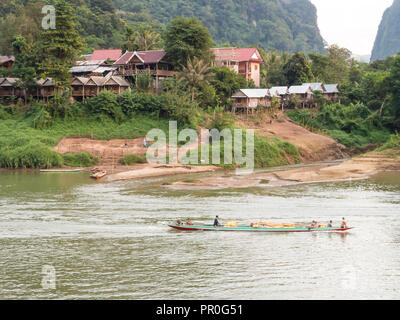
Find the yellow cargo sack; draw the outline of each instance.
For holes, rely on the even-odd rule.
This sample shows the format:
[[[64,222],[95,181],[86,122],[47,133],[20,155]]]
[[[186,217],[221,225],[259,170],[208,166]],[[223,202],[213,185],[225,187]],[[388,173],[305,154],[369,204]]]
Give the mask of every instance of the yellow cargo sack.
[[[232,221],[230,221],[226,223],[225,226],[226,227],[237,227],[237,223]]]
[[[286,228],[295,228],[295,224],[293,223],[283,223],[283,226]]]

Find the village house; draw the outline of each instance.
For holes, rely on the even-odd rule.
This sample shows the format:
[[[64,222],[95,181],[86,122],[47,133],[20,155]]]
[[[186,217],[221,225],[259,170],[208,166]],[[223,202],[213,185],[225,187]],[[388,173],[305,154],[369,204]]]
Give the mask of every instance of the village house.
[[[75,77],[71,79],[72,97],[76,100],[83,101],[88,97],[96,96],[103,90],[108,90],[114,92],[115,94],[119,94],[126,90],[130,89],[129,83],[122,77],[110,74],[105,77],[98,76],[84,77]],[[40,99],[48,102],[53,97],[54,97],[57,91],[61,94],[62,90],[56,87],[54,82],[51,78],[35,80],[36,84],[36,88],[24,89],[18,87],[19,78],[0,78],[0,97],[7,98],[15,97],[20,98],[26,98],[30,96],[36,99]]]
[[[272,100],[274,98],[278,99],[279,103],[279,107],[283,109],[287,104],[288,96],[288,87],[286,86],[280,86],[276,87],[272,87],[269,89],[271,96]]]
[[[117,67],[117,71],[116,74],[121,75],[127,79],[132,83],[136,83],[139,74],[150,74],[154,80],[154,87],[157,92],[162,86],[162,82],[167,78],[175,76],[177,72],[175,71],[173,65],[168,61],[165,50],[151,50],[149,51],[143,51],[125,52],[113,65]]]
[[[101,91],[106,90],[111,91],[116,94],[119,94],[128,89],[130,89],[130,85],[126,80],[121,77],[109,74],[109,76],[103,77],[98,76],[84,77],[75,77],[71,82],[72,92],[72,96],[75,100],[84,101],[86,98],[91,97],[98,95]]]
[[[12,69],[12,67],[15,61],[15,57],[13,56],[1,56],[0,54],[0,68]]]
[[[302,106],[303,108],[312,106],[313,100],[313,92],[312,88],[308,85],[302,85],[300,86],[292,86],[288,88],[289,101],[295,105],[296,106]]]
[[[24,92],[20,89],[16,87],[17,84],[19,80],[18,78],[0,78],[0,97],[11,97],[24,95]]]
[[[232,112],[234,113],[237,111],[246,111],[248,114],[250,110],[252,114],[256,110],[258,106],[267,107],[271,107],[271,95],[269,89],[241,89],[235,93],[232,97],[233,101],[233,107]]]
[[[340,92],[339,85],[337,84],[327,84],[323,86],[325,87],[325,89],[323,93],[323,95],[328,101],[336,103],[340,103],[341,102],[340,97]]]
[[[260,64],[264,62],[260,53],[257,48],[216,48],[211,50],[215,58],[213,65],[220,67],[227,67],[233,70],[237,73],[243,75],[247,82],[253,80],[256,86],[259,87],[260,85]]]

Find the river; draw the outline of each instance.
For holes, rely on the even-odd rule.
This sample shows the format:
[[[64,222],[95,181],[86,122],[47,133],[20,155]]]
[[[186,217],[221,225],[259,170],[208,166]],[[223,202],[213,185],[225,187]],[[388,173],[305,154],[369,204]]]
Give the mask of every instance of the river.
[[[215,191],[174,191],[161,186],[161,182],[174,180],[180,177],[109,183],[99,183],[90,180],[87,173],[44,173],[17,171],[0,171],[0,299],[400,299],[400,172],[386,172],[368,180],[231,190]],[[282,234],[254,233],[182,232],[170,229],[167,223],[178,218],[189,218],[198,222],[211,222],[217,213],[224,220],[266,220],[276,222],[309,222],[314,219],[324,224],[332,219],[338,225],[343,216],[355,229],[347,233],[304,233]]]

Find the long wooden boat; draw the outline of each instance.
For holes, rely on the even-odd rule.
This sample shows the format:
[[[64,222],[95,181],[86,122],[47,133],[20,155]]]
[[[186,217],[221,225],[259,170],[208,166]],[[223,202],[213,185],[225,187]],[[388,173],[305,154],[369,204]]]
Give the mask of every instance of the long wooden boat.
[[[84,170],[80,169],[41,169],[40,172],[44,172],[44,173],[48,172],[53,173],[53,172],[60,173],[64,173],[77,172],[81,172]]]
[[[186,231],[239,231],[246,232],[244,231],[251,232],[344,232],[353,229],[352,227],[346,228],[340,228],[336,227],[328,228],[329,227],[323,228],[296,227],[294,228],[275,228],[257,227],[257,228],[246,225],[240,225],[236,227],[224,227],[226,226],[215,227],[211,225],[187,225],[183,224],[179,225],[176,223],[172,223],[168,226],[177,230]]]

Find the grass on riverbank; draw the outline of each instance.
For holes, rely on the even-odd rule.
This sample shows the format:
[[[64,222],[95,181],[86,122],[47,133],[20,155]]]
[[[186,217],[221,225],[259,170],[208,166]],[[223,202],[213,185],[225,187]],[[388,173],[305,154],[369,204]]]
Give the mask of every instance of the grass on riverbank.
[[[396,157],[400,156],[400,134],[394,134],[396,135],[391,135],[388,141],[383,145],[375,150],[376,151],[382,153],[383,153],[389,156]]]
[[[251,149],[254,148],[254,168],[265,168],[300,163],[300,153],[299,149],[289,142],[283,141],[277,138],[268,138],[256,135],[254,137],[254,144],[246,144],[246,132],[242,131],[242,150],[241,154],[245,161],[246,154],[250,154]],[[210,141],[209,150],[209,160],[202,163],[201,158],[201,148],[192,151],[198,159],[198,163],[207,165],[212,164],[222,167],[232,169],[238,167],[236,166],[244,167],[246,164],[241,164],[236,161],[232,149],[228,150],[229,154],[227,155],[228,159],[231,159],[232,164],[225,164],[225,154],[226,150],[224,144],[224,140],[221,138],[219,157],[220,163],[218,164],[212,161],[213,157],[213,145]],[[189,158],[189,151],[187,155]]]
[[[68,153],[63,155],[63,162],[65,166],[76,167],[90,167],[98,164],[100,161],[99,157],[91,155],[92,154],[86,153]]]
[[[43,129],[37,129],[32,127],[31,119],[21,116],[10,116],[6,119],[0,120],[0,167],[5,168],[34,168],[38,169],[56,167],[62,167],[63,165],[78,166],[93,161],[86,157],[86,160],[79,156],[74,156],[74,160],[70,156],[66,158],[49,148],[56,146],[63,137],[83,137],[103,140],[118,139],[134,139],[145,135],[150,130],[154,128],[159,128],[167,132],[168,130],[168,120],[162,119],[155,119],[143,116],[138,116],[119,124],[109,118],[104,117],[100,121],[98,117],[93,117],[74,119],[55,119],[50,127]]]
[[[134,154],[126,154],[128,155],[124,155],[122,159],[120,160],[120,164],[127,166],[138,164],[142,164],[147,163],[146,155],[142,156]]]
[[[368,149],[371,145],[374,146],[380,145],[386,142],[390,136],[389,130],[383,127],[378,112],[373,112],[365,106],[361,104],[346,106],[336,104],[334,105],[327,105],[323,106],[319,109],[297,109],[287,112],[287,115],[298,124],[306,128],[311,131],[323,131],[327,134],[347,147],[360,151]]]

